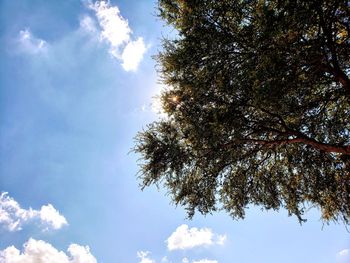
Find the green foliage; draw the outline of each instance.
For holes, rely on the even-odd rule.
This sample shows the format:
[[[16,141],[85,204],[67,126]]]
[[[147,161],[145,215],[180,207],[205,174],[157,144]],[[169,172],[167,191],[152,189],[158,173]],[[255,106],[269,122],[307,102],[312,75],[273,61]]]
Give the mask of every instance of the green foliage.
[[[283,207],[303,221],[303,214],[308,207],[319,207],[323,221],[343,221],[347,224],[350,219],[350,46],[350,5],[348,1],[328,0],[301,1],[277,0],[159,0],[159,15],[179,32],[176,39],[164,40],[163,51],[157,56],[161,78],[167,88],[162,94],[162,105],[168,117],[150,125],[136,136],[135,151],[142,155],[140,180],[143,188],[157,183],[164,185],[176,204],[185,206],[191,218],[196,210],[204,214],[223,208],[234,218],[243,218],[247,207],[252,204],[267,209],[277,210]]]

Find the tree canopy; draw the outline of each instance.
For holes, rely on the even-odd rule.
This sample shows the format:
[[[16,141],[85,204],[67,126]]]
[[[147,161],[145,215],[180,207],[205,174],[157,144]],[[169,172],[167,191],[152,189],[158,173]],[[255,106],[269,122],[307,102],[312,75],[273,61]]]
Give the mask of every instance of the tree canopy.
[[[346,0],[172,0],[160,0],[158,4],[160,17],[176,30],[178,36],[163,40],[163,49],[157,56],[160,77],[166,88],[161,95],[162,106],[167,116],[151,124],[137,135],[135,149],[142,157],[140,176],[141,186],[145,187],[155,184],[165,186],[175,204],[185,206],[191,218],[196,211],[205,214],[224,208],[233,218],[244,218],[246,209],[252,204],[268,210],[284,208],[292,215],[296,215],[299,221],[304,221],[304,214],[309,207],[318,207],[324,222],[342,221],[348,224],[350,219],[350,12],[350,2]]]

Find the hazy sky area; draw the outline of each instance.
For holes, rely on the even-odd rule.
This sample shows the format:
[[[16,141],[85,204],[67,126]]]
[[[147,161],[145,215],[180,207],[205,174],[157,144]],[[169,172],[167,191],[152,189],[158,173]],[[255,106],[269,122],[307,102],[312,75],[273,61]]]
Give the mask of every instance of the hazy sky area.
[[[158,118],[159,105],[154,98],[162,88],[152,57],[160,50],[162,36],[174,37],[175,32],[165,27],[160,19],[156,17],[156,0],[126,0],[103,2],[80,0],[0,0],[0,242],[0,263],[95,263],[274,263],[304,263],[350,263],[350,235],[343,224],[322,225],[318,209],[311,209],[307,214],[307,222],[300,226],[296,217],[289,217],[285,209],[278,212],[262,212],[260,208],[250,207],[245,220],[235,221],[222,212],[205,217],[198,214],[191,220],[186,220],[186,211],[181,207],[175,207],[162,189],[151,188],[141,191],[137,183],[138,156],[131,151],[136,133]]]

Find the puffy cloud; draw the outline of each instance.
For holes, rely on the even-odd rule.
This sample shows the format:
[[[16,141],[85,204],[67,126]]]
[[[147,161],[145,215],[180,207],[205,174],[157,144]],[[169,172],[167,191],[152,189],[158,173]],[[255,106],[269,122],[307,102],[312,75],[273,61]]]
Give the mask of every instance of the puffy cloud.
[[[82,246],[75,244],[71,244],[68,249],[69,254],[71,255],[71,260],[68,262],[75,263],[95,263],[97,262],[94,256],[91,254],[88,246]]]
[[[176,229],[167,240],[169,250],[186,249],[192,248],[198,246],[208,245],[212,245],[213,234],[211,230],[207,228],[199,229],[195,228],[189,228],[188,225],[183,224]]]
[[[188,249],[200,246],[212,245],[214,244],[223,245],[226,239],[226,235],[217,235],[213,233],[211,229],[207,228],[198,229],[194,227],[190,229],[187,224],[183,224],[176,229],[167,240],[167,245],[169,250],[181,250]]]
[[[143,38],[139,37],[138,40],[129,42],[124,49],[123,53],[122,54],[122,59],[123,63],[122,64],[123,68],[127,71],[136,71],[138,67],[138,66],[141,61],[146,50],[146,47],[144,43]]]
[[[110,4],[104,1],[98,1],[93,4],[88,5],[96,12],[96,16],[99,22],[99,24],[102,30],[101,33],[101,38],[109,42],[111,48],[117,50],[122,44],[126,44],[130,39],[131,29],[129,28],[128,21],[121,16],[118,6],[110,6]]]
[[[50,204],[42,206],[40,211],[38,211],[38,215],[39,215],[42,222],[50,226],[54,229],[58,229],[67,224],[65,217],[64,217]]]
[[[337,262],[342,263],[350,262],[350,249],[344,249],[340,251],[337,254]]]
[[[23,225],[31,221],[39,221],[42,226],[46,229],[50,228],[55,229],[59,229],[63,226],[67,224],[65,217],[63,216],[50,204],[42,206],[40,210],[35,210],[31,208],[27,209],[21,208],[17,201],[7,195],[9,194],[5,192],[0,194],[0,225],[3,225],[7,230],[12,231],[17,231],[22,229]]]
[[[122,67],[127,71],[136,71],[147,49],[142,37],[140,37],[134,41],[131,38],[132,31],[130,28],[127,20],[121,16],[119,8],[116,6],[111,6],[107,1],[96,1],[95,3],[87,2],[90,9],[94,10],[101,30],[100,34],[100,38],[108,43],[110,47],[109,50],[112,56],[122,61]],[[81,22],[81,26],[91,32],[90,28],[92,28],[90,20],[86,18]]]
[[[209,228],[195,228],[197,227],[189,228],[187,224],[182,224],[174,231],[166,241],[168,250],[183,250],[201,246],[218,245],[223,245],[228,237],[225,235],[219,235],[215,233]],[[156,263],[156,261],[148,257],[150,252],[146,251],[137,251],[137,256],[141,259],[140,263]],[[206,258],[198,260],[191,260],[186,257],[181,259],[181,263],[218,263],[218,260],[211,260]],[[160,263],[171,263],[166,254],[161,260]]]
[[[29,29],[25,29],[20,31],[17,40],[18,45],[18,49],[20,52],[32,54],[36,54],[44,52],[47,50],[48,45],[46,41],[42,39],[38,38],[33,35]]]
[[[52,245],[41,240],[29,239],[29,241],[23,245],[23,252],[12,246],[0,251],[0,263],[36,263],[40,262],[51,263],[97,263],[96,259],[90,252],[89,247],[85,246],[81,246],[76,244],[71,244],[68,249],[68,254],[58,250],[52,246]]]
[[[155,263],[155,261],[149,258],[148,255],[151,253],[147,251],[138,251],[137,253],[137,257],[140,258],[140,263]]]

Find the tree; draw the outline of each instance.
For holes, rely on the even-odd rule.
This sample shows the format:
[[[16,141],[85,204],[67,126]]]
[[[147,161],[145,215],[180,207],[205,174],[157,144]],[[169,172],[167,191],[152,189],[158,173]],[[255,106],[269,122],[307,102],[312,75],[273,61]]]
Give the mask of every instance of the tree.
[[[287,209],[290,215],[296,215],[300,222],[306,220],[302,217],[308,207],[319,207],[323,221],[342,221],[348,225],[350,217],[350,2],[346,0],[183,0],[159,0],[159,14],[168,24],[176,29],[177,35],[174,39],[164,39],[163,49],[157,57],[162,82],[168,87],[161,94],[162,105],[167,117],[151,124],[137,135],[135,149],[142,157],[140,178],[142,188],[155,184],[163,184],[176,204],[185,206],[191,218],[196,211],[205,214],[224,208],[233,218],[244,218],[246,208],[250,205],[257,205],[264,209]]]

